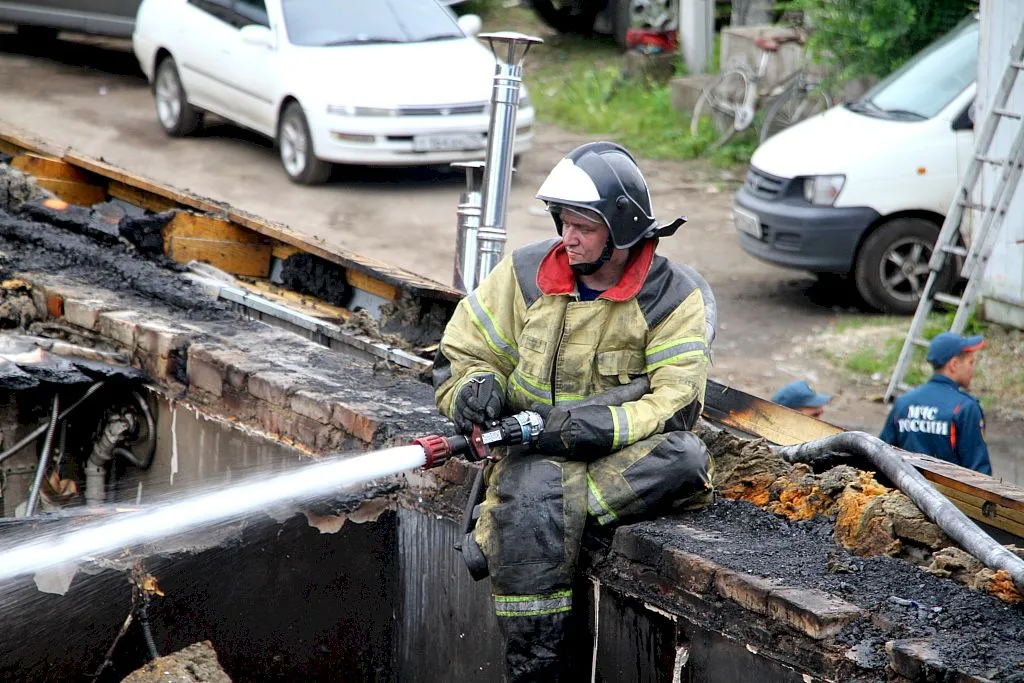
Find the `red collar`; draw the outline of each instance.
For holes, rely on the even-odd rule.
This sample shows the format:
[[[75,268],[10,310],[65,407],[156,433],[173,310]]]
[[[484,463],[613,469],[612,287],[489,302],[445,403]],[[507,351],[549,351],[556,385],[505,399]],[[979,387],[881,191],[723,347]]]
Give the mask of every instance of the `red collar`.
[[[598,298],[619,302],[628,300],[636,296],[645,281],[653,261],[657,240],[651,239],[644,242],[642,246],[631,253],[622,276],[614,286],[601,293]],[[572,294],[576,292],[576,276],[571,268],[563,242],[558,242],[542,260],[537,277],[537,285],[544,294],[549,295]]]

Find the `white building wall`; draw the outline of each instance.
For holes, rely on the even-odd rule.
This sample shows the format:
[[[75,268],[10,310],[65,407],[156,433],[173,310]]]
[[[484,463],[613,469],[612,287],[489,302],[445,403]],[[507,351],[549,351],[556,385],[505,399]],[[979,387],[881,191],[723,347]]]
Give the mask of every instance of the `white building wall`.
[[[982,286],[983,302],[982,316],[987,320],[1024,329],[1024,187],[1016,192],[989,263]],[[1020,34],[1024,21],[1024,0],[980,0],[981,22],[978,86],[975,130],[979,130],[982,120],[992,108],[992,101],[1008,62],[1010,50]],[[990,156],[1004,159],[1009,151],[1013,137],[1022,122],[1004,118],[997,131]],[[986,204],[990,203],[1001,169],[986,165],[982,181],[982,194]],[[1024,72],[1019,77],[1006,109],[1016,112],[1024,112]]]

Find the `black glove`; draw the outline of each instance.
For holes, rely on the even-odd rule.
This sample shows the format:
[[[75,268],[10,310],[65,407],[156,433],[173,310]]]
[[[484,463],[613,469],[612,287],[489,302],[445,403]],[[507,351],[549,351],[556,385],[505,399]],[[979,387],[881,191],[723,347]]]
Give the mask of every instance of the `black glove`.
[[[500,384],[494,374],[485,374],[473,377],[461,390],[455,400],[454,410],[452,419],[461,432],[466,433],[472,432],[474,425],[483,424],[487,421],[497,419],[501,414],[503,406],[503,392]]]
[[[610,409],[606,406],[593,405],[567,409],[556,406],[546,414],[544,428],[535,445],[537,451],[544,454],[566,457],[572,459],[590,461],[607,454],[611,452],[614,428]]]

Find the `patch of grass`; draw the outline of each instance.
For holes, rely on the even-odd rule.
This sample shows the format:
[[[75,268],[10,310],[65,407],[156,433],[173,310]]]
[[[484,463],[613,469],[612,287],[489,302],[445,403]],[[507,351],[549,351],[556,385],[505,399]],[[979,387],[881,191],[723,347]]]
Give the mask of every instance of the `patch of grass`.
[[[817,345],[819,353],[839,372],[852,380],[881,388],[886,385],[899,357],[911,320],[886,316],[843,316],[824,334]],[[985,349],[981,352],[971,392],[979,397],[986,412],[1024,417],[1024,345],[1022,331],[1006,329],[998,325],[987,323],[971,315],[964,331],[965,335],[983,334],[986,339]],[[923,384],[934,372],[925,359],[926,351],[916,347],[905,381],[912,386]],[[927,340],[950,328],[953,313],[934,313],[928,318],[923,335]]]
[[[895,366],[902,348],[903,341],[901,337],[894,336],[885,340],[881,347],[872,345],[854,349],[850,354],[845,357],[843,365],[850,372],[873,379],[880,375],[887,381],[892,370]],[[923,362],[914,362],[909,369],[905,380],[908,384],[915,385],[923,382],[932,374],[923,365],[924,356],[922,352],[915,360]]]
[[[697,136],[690,135],[688,114],[672,107],[669,86],[647,81],[624,78],[617,59],[605,64],[574,57],[559,64],[536,70],[527,82],[539,116],[569,130],[610,138],[624,145],[639,156],[656,159],[692,159],[707,154],[715,136],[711,125],[703,125]],[[725,166],[747,162],[756,145],[756,140],[751,134],[710,153],[711,162]]]

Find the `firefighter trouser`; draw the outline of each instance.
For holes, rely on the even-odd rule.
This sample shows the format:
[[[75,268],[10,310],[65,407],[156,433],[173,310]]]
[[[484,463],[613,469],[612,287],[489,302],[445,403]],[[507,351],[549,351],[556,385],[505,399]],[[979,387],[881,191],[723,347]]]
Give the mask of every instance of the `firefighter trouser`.
[[[705,445],[691,432],[680,431],[657,435],[589,463],[533,454],[512,454],[493,465],[487,475],[487,492],[473,536],[487,561],[496,613],[505,641],[506,671],[510,682],[570,680],[569,626],[572,610],[572,588],[584,527],[589,523],[605,526],[677,505],[702,505],[712,501],[711,464]]]

